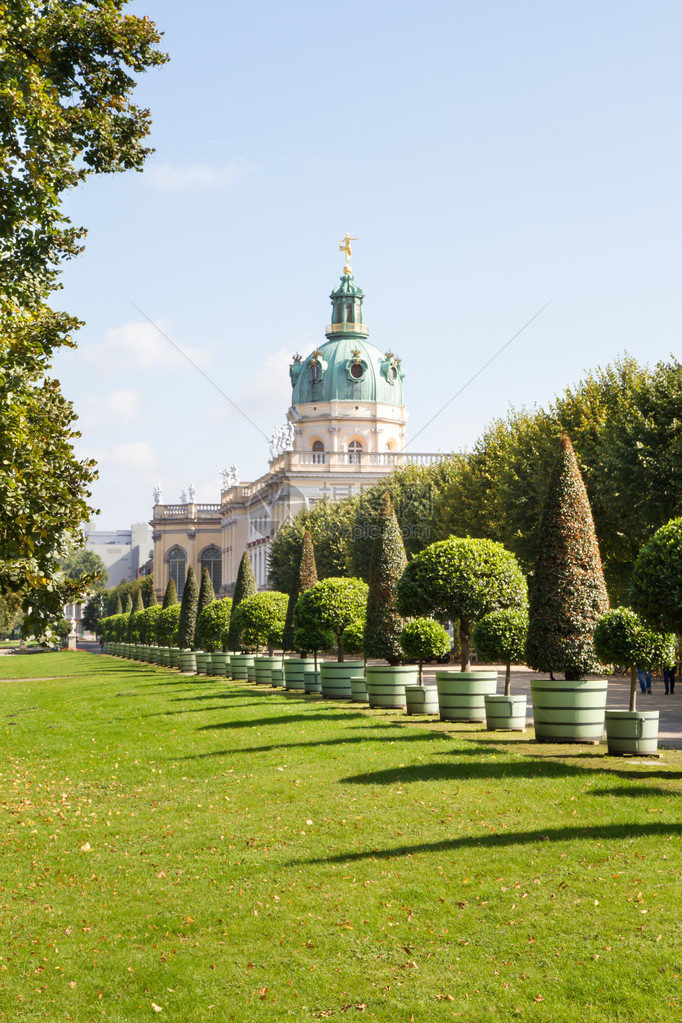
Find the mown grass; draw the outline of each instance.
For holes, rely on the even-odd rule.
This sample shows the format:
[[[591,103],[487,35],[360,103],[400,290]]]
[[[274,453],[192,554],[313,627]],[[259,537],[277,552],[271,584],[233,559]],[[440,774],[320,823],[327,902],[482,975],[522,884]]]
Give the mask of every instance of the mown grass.
[[[669,1022],[680,1018],[680,857],[682,753],[666,751],[662,761],[637,762],[607,758],[599,748],[537,746],[526,736],[501,738],[476,726],[444,726],[217,680],[194,680],[160,668],[91,655],[60,653],[1,659],[2,703],[0,910],[0,1019],[238,1021],[364,1017],[383,1021],[480,1020]]]

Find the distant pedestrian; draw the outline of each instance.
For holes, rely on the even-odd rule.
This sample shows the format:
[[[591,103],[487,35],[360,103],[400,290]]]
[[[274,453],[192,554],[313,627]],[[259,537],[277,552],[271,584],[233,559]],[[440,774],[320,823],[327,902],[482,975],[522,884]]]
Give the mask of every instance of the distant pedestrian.
[[[651,694],[651,672],[650,668],[646,668],[646,670],[637,667],[637,674],[642,694]]]
[[[666,695],[674,693],[676,674],[676,664],[670,668],[664,668],[664,679],[665,693]]]

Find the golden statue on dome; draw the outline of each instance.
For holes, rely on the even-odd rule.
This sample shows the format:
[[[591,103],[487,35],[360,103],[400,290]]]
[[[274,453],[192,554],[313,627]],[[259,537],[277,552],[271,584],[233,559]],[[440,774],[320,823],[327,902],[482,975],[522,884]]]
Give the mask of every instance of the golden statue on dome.
[[[350,260],[352,253],[351,242],[355,240],[359,240],[358,238],[352,237],[347,232],[345,237],[341,242],[339,247],[340,251],[345,253],[346,259],[344,267],[344,274],[352,274],[352,270],[350,264]]]

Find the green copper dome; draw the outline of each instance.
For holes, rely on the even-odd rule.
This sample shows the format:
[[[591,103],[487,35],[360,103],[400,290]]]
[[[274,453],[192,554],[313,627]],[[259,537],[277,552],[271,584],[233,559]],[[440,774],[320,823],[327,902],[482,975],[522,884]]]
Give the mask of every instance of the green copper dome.
[[[326,330],[327,341],[304,360],[298,355],[289,370],[293,388],[292,405],[336,400],[380,402],[403,406],[403,372],[400,360],[391,352],[383,353],[366,339],[370,331],[362,320],[363,291],[354,283],[352,273],[341,276],[341,284],[330,295],[333,308],[331,325]]]

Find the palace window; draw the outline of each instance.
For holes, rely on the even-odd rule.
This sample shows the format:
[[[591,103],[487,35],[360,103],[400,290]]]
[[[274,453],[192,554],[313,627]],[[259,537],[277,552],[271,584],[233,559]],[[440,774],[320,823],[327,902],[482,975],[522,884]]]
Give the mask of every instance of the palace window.
[[[217,546],[210,546],[202,553],[201,560],[201,575],[203,578],[203,571],[207,568],[214,591],[217,594],[221,587],[222,583],[222,557],[221,552]]]
[[[312,460],[314,464],[324,464],[325,462],[324,446],[323,442],[318,440],[313,443],[312,447],[313,455]]]
[[[348,460],[349,464],[359,464],[361,459],[362,445],[359,441],[351,441],[348,446]]]
[[[169,580],[172,579],[175,584],[178,597],[181,598],[184,588],[186,572],[186,556],[184,551],[179,547],[174,547],[168,552],[167,559],[169,570]]]

